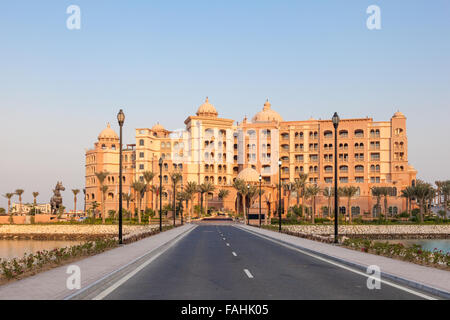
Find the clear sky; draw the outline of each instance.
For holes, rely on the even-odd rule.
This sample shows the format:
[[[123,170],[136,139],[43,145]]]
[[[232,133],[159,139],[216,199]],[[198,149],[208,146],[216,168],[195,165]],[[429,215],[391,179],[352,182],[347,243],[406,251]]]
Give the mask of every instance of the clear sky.
[[[397,109],[406,114],[409,143],[409,162],[419,170],[419,177],[432,182],[438,179],[450,179],[450,0],[418,1],[388,0],[304,1],[294,0],[160,1],[17,0],[0,2],[0,144],[0,194],[20,188],[25,190],[24,201],[32,201],[31,191],[40,191],[39,202],[48,202],[57,179],[65,184],[64,205],[72,209],[72,189],[84,187],[84,148],[90,148],[108,121],[117,130],[115,115],[122,106],[126,114],[125,142],[134,143],[134,127],[152,127],[158,121],[169,129],[183,128],[183,122],[209,96],[221,116],[241,121],[245,114],[250,117],[260,110],[267,97],[285,119],[329,118],[337,110],[342,117],[372,117],[377,121],[388,120]],[[367,7],[374,4],[381,8],[381,30],[367,30]],[[68,5],[78,5],[81,9],[81,30],[67,30]],[[6,199],[1,197],[0,206],[6,208]]]

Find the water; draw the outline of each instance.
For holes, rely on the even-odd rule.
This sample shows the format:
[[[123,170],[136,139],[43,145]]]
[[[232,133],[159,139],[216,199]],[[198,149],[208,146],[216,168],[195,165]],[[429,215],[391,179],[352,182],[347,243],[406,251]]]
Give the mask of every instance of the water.
[[[424,250],[426,250],[433,251],[435,248],[444,252],[446,252],[450,253],[450,239],[406,239],[404,240],[389,240],[386,242],[393,243],[402,243],[404,246],[409,247],[413,245],[413,244],[420,245],[421,245]]]
[[[22,258],[25,253],[27,254],[43,250],[51,250],[56,248],[60,248],[68,246],[71,246],[83,243],[82,241],[56,240],[0,240],[0,259]]]

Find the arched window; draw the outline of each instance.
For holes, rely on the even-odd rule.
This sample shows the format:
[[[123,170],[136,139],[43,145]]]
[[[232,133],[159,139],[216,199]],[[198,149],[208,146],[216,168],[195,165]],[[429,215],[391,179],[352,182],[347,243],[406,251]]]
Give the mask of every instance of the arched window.
[[[353,216],[355,216],[360,214],[360,208],[359,206],[355,206],[351,208],[352,217]]]
[[[364,166],[360,165],[356,165],[358,166],[355,166],[355,172],[364,172]]]
[[[346,130],[340,130],[339,133],[339,137],[342,138],[348,138],[348,131]]]
[[[324,137],[327,138],[332,138],[333,136],[333,135],[332,131],[328,130],[326,131],[324,131]]]
[[[340,171],[344,172],[348,172],[348,166],[344,165],[341,165],[339,168]]]
[[[354,132],[355,137],[362,138],[360,137],[364,137],[364,131],[361,129],[356,129]]]

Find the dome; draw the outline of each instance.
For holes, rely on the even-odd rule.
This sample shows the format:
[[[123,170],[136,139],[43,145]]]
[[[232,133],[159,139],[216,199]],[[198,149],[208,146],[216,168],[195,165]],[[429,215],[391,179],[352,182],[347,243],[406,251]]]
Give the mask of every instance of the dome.
[[[156,132],[157,131],[165,131],[165,128],[161,125],[158,123],[157,124],[153,126],[151,130]]]
[[[99,134],[98,139],[119,139],[119,138],[115,131],[112,129],[111,128],[110,124],[108,123],[106,128]]]
[[[197,113],[197,116],[216,117],[218,116],[218,113],[213,105],[209,103],[209,100],[207,96],[205,101],[198,109],[196,115]]]
[[[251,168],[247,168],[243,170],[238,174],[237,178],[246,182],[259,182],[259,174],[255,169]]]
[[[283,119],[279,113],[271,109],[271,105],[269,101],[267,100],[264,105],[264,106],[263,110],[259,112],[253,117],[252,122],[267,122],[274,121],[279,122],[283,121]]]
[[[402,112],[398,111],[393,115],[393,118],[406,118],[404,114]]]

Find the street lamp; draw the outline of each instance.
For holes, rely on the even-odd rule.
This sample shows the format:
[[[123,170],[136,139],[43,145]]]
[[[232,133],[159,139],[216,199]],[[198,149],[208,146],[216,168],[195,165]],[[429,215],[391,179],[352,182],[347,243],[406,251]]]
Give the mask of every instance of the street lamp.
[[[118,114],[117,113],[117,118],[119,125],[120,129],[119,158],[119,244],[123,244],[122,237],[122,214],[123,216],[122,209],[122,195],[123,197],[122,190],[122,138],[122,128],[125,120],[125,116],[122,109],[121,108]]]
[[[250,185],[247,185],[247,194],[245,198],[244,199],[245,203],[246,201],[247,200],[250,188]],[[249,207],[247,207],[247,225],[249,225]],[[249,205],[250,207],[250,202]]]
[[[159,160],[160,174],[160,184],[159,188],[160,206],[159,210],[160,222],[160,232],[162,232],[162,172],[163,160],[161,156]]]
[[[181,225],[183,225],[183,215],[182,200],[183,202],[182,197],[178,198],[180,199],[179,202],[179,212],[181,221]],[[179,192],[183,192],[183,184],[181,184],[181,191]]]
[[[337,131],[340,120],[339,116],[338,116],[337,112],[335,112],[332,118],[332,122],[335,130],[335,146],[334,151],[335,149],[334,155],[335,159],[334,164],[334,191],[335,219],[335,223],[334,242],[338,244],[338,210],[339,212],[338,203],[338,184],[337,161],[338,154],[337,153]]]
[[[260,173],[259,178],[259,227],[261,227],[261,205],[262,189],[262,177]]]
[[[278,162],[279,170],[279,178],[278,191],[279,203],[278,207],[279,215],[279,232],[281,232],[281,168],[282,162],[280,158]]]

